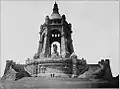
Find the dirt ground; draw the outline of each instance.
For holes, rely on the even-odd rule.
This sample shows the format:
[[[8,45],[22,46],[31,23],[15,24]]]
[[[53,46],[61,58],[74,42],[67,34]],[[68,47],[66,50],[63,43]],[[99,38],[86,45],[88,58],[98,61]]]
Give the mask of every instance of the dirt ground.
[[[35,78],[37,77],[33,77],[29,78],[24,78],[17,81],[3,80],[5,81],[1,80],[0,81],[0,89],[32,89],[47,88],[118,88],[119,86],[119,80],[115,80],[115,79],[111,81],[106,81],[94,79],[92,80],[84,79],[80,79],[64,78],[51,78],[39,77]]]

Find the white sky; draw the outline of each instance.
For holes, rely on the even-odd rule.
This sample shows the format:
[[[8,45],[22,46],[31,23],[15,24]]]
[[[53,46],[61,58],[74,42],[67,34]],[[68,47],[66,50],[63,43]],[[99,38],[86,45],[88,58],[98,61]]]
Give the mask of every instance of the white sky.
[[[102,58],[110,58],[110,63],[113,75],[115,76],[118,75],[119,61],[119,2],[117,1],[57,1],[57,2],[59,9],[60,15],[65,14],[68,22],[72,23],[72,27],[73,33],[72,35],[74,48],[75,52],[78,56],[78,58],[84,57],[87,61],[89,63],[96,63]],[[36,51],[37,51],[39,38],[39,31],[40,25],[44,23],[45,16],[48,15],[50,16],[52,12],[54,1],[34,1],[36,2],[30,1],[24,1],[19,2],[11,1],[5,1],[7,2],[2,2],[1,21],[1,27],[2,25],[1,34],[1,77],[3,73],[5,66],[5,61],[8,59],[12,59],[17,62],[20,63],[24,63],[28,57],[32,58]]]

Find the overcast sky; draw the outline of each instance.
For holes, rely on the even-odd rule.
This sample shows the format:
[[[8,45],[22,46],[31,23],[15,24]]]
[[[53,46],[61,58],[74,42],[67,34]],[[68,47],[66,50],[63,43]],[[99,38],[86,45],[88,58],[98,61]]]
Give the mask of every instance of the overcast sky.
[[[73,32],[72,36],[75,53],[78,55],[78,58],[84,57],[87,61],[87,63],[96,63],[102,58],[110,58],[110,63],[113,75],[115,76],[118,75],[119,61],[119,2],[117,1],[57,1],[57,2],[59,9],[60,15],[65,14],[68,22],[72,23],[72,28]],[[5,1],[7,2],[2,2],[2,9],[1,13],[2,17],[1,24],[2,27],[1,32],[1,46],[2,50],[1,51],[1,75],[3,74],[5,66],[5,61],[9,59],[11,59],[19,63],[24,63],[27,58],[32,58],[37,50],[38,46],[40,25],[44,23],[45,16],[47,15],[51,15],[54,3],[54,1],[24,1],[19,2],[11,1]]]

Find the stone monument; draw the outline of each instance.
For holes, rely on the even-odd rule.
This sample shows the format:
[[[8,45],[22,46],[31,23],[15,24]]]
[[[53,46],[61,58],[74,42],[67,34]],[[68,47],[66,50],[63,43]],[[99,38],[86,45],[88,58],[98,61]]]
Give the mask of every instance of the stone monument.
[[[33,58],[29,58],[26,60],[26,64],[23,65],[14,63],[13,61],[7,61],[6,63],[6,67],[5,72],[3,76],[3,79],[10,79],[10,76],[6,77],[9,73],[10,74],[11,69],[12,69],[16,72],[12,74],[15,76],[13,80],[17,80],[22,78],[25,77],[40,77],[44,76],[49,77],[66,78],[94,78],[107,79],[111,79],[112,77],[112,75],[110,67],[110,63],[108,59],[106,60],[102,60],[97,64],[87,64],[86,60],[84,58],[80,59],[78,59],[76,54],[75,54],[72,42],[73,42],[71,37],[72,33],[72,25],[66,21],[66,16],[64,15],[60,16],[59,11],[56,1],[53,7],[53,11],[51,15],[50,16],[46,16],[45,21],[41,26],[40,24],[40,33],[39,31],[40,37],[38,49]],[[56,41],[59,45],[55,44]],[[60,52],[58,52],[58,47],[59,49]]]

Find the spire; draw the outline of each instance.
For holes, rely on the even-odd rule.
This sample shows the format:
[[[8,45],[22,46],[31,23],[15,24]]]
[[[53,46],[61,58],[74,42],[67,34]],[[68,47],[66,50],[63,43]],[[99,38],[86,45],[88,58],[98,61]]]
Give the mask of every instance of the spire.
[[[53,8],[53,13],[60,13],[58,12],[59,8],[58,10],[58,6],[56,2],[56,0]]]
[[[59,10],[58,7],[57,3],[55,2],[57,1],[55,1],[52,14],[51,13],[50,19],[61,19],[61,17],[58,10]]]

